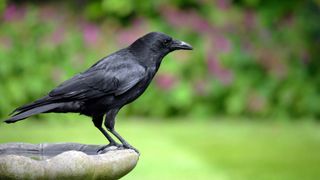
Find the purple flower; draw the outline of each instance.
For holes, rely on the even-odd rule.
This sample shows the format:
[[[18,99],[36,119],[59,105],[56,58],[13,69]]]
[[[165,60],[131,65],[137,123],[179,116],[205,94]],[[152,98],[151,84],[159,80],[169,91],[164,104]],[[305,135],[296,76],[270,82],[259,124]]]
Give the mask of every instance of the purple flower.
[[[251,29],[255,28],[256,24],[256,14],[255,12],[251,10],[247,10],[245,13],[244,20],[244,24],[245,24],[247,28]]]
[[[124,46],[132,43],[139,37],[146,33],[147,33],[148,29],[149,29],[145,20],[141,18],[138,18],[133,21],[131,26],[130,29],[124,29],[119,31],[119,33],[117,33],[117,39],[118,43],[120,46]]]
[[[231,83],[232,83],[233,79],[233,73],[229,70],[221,66],[221,65],[218,60],[218,59],[214,54],[209,51],[207,59],[208,67],[208,69],[209,73],[217,77],[223,84],[227,85]]]
[[[164,90],[168,91],[168,90],[172,89],[172,87],[176,84],[177,80],[176,77],[170,74],[158,74],[156,77],[155,81],[157,86]]]
[[[97,43],[100,32],[98,27],[94,24],[90,23],[84,23],[83,28],[83,36],[85,43],[90,44],[88,45],[93,45]]]
[[[20,19],[24,16],[26,9],[23,7],[18,7],[14,4],[9,4],[5,9],[3,15],[3,17],[5,21],[10,21]]]
[[[59,27],[51,34],[51,38],[50,38],[53,43],[57,45],[61,43],[61,41],[62,43],[64,39],[64,35],[65,31],[63,27],[61,27],[63,26]]]
[[[206,33],[212,30],[212,28],[210,24],[206,19],[201,17],[197,12],[193,11],[183,11],[175,9],[171,7],[165,7],[160,10],[161,13],[162,11],[162,16],[172,25],[181,28],[181,27],[185,27],[192,30],[197,32]]]
[[[231,7],[231,3],[230,0],[216,0],[216,4],[219,9],[223,10],[227,10]]]
[[[213,42],[215,49],[215,51],[220,52],[224,52],[226,53],[231,51],[231,44],[230,42],[225,36],[221,35],[216,35],[215,37],[214,35],[213,41],[215,42]]]

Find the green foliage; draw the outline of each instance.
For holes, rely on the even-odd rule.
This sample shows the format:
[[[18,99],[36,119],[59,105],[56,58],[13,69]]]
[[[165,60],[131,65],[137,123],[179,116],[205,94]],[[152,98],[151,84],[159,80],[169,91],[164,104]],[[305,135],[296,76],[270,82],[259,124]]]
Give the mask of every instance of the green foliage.
[[[0,26],[0,92],[3,96],[0,102],[0,117],[4,117],[17,106],[34,100],[74,74],[87,68],[98,59],[121,47],[128,45],[138,37],[150,31],[162,31],[192,44],[195,50],[191,52],[176,52],[166,57],[153,84],[142,97],[123,110],[123,114],[149,116],[181,116],[204,117],[215,115],[248,116],[267,117],[271,116],[284,117],[301,117],[320,118],[320,76],[319,72],[320,66],[320,44],[319,1],[281,1],[241,0],[233,1],[221,0],[212,2],[190,0],[186,1],[177,0],[171,1],[133,1],[95,0],[93,1],[75,1],[58,4],[51,2],[38,5],[30,1],[21,5],[11,1],[0,4],[3,10],[3,16]]]

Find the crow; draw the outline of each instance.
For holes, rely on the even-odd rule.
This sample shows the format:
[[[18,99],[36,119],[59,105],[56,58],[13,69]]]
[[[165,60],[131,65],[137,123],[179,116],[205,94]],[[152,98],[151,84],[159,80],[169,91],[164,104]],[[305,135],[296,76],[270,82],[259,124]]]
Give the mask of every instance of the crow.
[[[17,108],[11,113],[11,117],[4,122],[9,123],[13,123],[27,118],[34,115],[42,113],[79,113],[91,117],[95,127],[99,129],[110,143],[100,150],[110,146],[115,146],[137,150],[115,131],[115,118],[118,112],[122,107],[138,98],[146,89],[152,80],[158,70],[163,58],[169,53],[176,50],[193,50],[192,46],[182,41],[176,40],[166,34],[158,32],[151,32],[138,39],[129,46],[111,54],[101,59],[84,72],[78,74],[67,80],[51,91],[45,96],[33,102]],[[102,126],[104,115],[105,117],[104,124],[107,130],[115,136],[122,144],[117,143]]]

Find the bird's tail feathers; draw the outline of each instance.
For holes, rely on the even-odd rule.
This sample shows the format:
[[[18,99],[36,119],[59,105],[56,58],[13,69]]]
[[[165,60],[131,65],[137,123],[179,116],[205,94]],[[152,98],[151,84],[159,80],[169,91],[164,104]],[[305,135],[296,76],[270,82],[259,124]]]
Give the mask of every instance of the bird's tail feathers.
[[[16,115],[29,110],[33,109],[33,108],[48,104],[53,103],[49,100],[51,100],[49,96],[46,96],[33,102],[28,104],[26,104],[17,108],[10,113],[9,115],[13,115],[14,114]]]
[[[10,118],[4,121],[7,123],[14,123],[14,122],[22,120],[27,118],[33,115],[35,115],[41,113],[47,112],[56,108],[60,106],[61,106],[62,103],[51,103],[53,104],[40,105],[42,106],[31,108],[27,108],[27,110],[22,110],[18,112],[18,113],[14,115]]]

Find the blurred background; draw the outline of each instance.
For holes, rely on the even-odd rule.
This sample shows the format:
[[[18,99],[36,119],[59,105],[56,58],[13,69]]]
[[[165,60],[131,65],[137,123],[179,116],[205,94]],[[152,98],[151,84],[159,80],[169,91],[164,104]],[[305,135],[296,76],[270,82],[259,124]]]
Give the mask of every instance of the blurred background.
[[[98,60],[119,49],[127,46],[139,37],[151,31],[160,31],[187,42],[194,47],[194,51],[181,51],[172,53],[165,58],[157,75],[149,88],[138,100],[122,109],[118,117],[116,128],[127,140],[141,152],[140,160],[136,168],[125,179],[296,179],[320,179],[320,127],[319,123],[320,113],[320,0],[269,1],[255,0],[166,0],[159,1],[131,0],[93,0],[51,1],[29,0],[25,1],[0,0],[0,119],[4,120],[14,108],[37,99],[65,80],[89,67]],[[34,117],[29,120],[10,125],[0,123],[0,142],[75,142],[93,144],[103,144],[107,141],[95,128],[89,118],[77,115],[61,114],[47,114]]]

